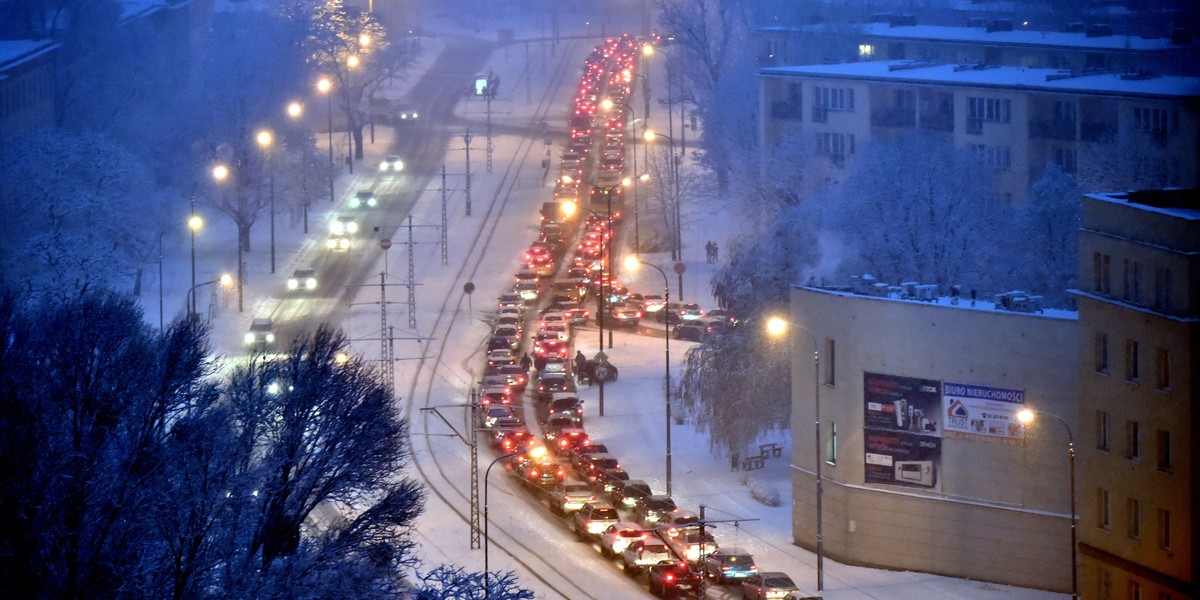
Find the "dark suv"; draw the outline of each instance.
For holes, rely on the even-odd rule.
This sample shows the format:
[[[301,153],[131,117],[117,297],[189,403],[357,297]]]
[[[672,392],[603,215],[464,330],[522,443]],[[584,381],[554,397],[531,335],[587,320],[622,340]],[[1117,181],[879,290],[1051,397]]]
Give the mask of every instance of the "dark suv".
[[[660,495],[650,495],[641,498],[635,506],[634,513],[637,520],[643,525],[649,527],[657,526],[668,515],[678,508],[670,496]]]
[[[689,567],[687,563],[681,562],[669,562],[651,566],[648,570],[648,583],[649,591],[652,595],[665,598],[687,595],[699,590],[701,581],[700,574]]]

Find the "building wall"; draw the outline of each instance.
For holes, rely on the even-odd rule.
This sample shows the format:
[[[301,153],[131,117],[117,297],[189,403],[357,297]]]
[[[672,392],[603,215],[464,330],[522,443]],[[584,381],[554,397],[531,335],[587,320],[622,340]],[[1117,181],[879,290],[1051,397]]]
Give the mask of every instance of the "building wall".
[[[1086,350],[1079,367],[1081,405],[1079,417],[1085,433],[1079,443],[1081,508],[1080,533],[1082,559],[1080,583],[1085,598],[1126,598],[1136,591],[1144,598],[1194,598],[1196,578],[1194,509],[1196,504],[1194,482],[1200,469],[1195,439],[1200,402],[1194,375],[1200,371],[1200,207],[1200,201],[1193,194],[1192,209],[1150,208],[1110,197],[1085,196],[1080,244],[1080,347]],[[1172,282],[1164,291],[1161,280],[1169,270]],[[1169,447],[1169,461],[1161,452]],[[1161,520],[1168,514],[1169,529]]]
[[[1060,591],[1070,589],[1069,468],[1066,437],[1061,425],[1047,416],[1028,429],[1024,440],[1013,443],[942,436],[938,484],[930,489],[867,483],[865,461],[864,372],[1025,390],[1026,406],[1059,415],[1077,432],[1077,323],[1070,312],[1063,317],[1006,312],[970,307],[969,299],[956,306],[886,299],[797,287],[791,295],[791,322],[812,332],[793,327],[791,337],[793,396],[793,535],[798,544],[813,549],[816,529],[815,490],[814,374],[810,354],[813,343],[819,344],[823,363],[819,388],[824,481],[823,524],[826,555],[841,562],[936,573]]]
[[[55,43],[48,40],[43,42],[20,41],[12,42],[0,42],[0,135],[41,127],[52,127],[55,123]]]

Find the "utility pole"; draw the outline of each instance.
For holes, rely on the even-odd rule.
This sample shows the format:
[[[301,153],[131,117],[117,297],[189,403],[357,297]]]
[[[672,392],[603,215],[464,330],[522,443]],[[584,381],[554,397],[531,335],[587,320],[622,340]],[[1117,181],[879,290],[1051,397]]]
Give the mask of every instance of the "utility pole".
[[[493,171],[493,156],[494,148],[492,122],[492,109],[491,107],[493,95],[490,86],[485,95],[486,101],[486,173],[491,174]]]
[[[466,196],[465,201],[465,213],[467,217],[471,217],[471,180],[470,157],[470,147],[472,136],[468,127],[464,135],[465,147],[465,158],[466,176],[465,192]]]
[[[415,331],[417,325],[416,318],[415,274],[414,249],[414,243],[412,216],[410,215],[407,220],[408,236],[408,293],[409,315],[409,329]]]
[[[390,330],[387,319],[386,280],[386,270],[380,274],[380,313],[381,317],[380,336],[380,355],[383,362],[383,375],[385,388],[390,396],[392,395],[394,380],[394,363],[390,354]],[[386,256],[386,249],[390,242],[384,247]]]
[[[471,517],[470,549],[477,549],[481,548],[480,534],[481,528],[480,524],[479,497],[478,440],[475,426],[478,421],[477,413],[480,401],[480,390],[472,386],[469,397],[470,413],[471,422],[468,426],[472,432],[470,445],[471,451],[470,465],[471,477],[470,491]]]
[[[447,212],[448,200],[448,192],[446,184],[446,170],[445,165],[442,165],[441,174],[441,233],[440,237],[441,249],[441,262],[443,266],[448,265],[448,216]]]

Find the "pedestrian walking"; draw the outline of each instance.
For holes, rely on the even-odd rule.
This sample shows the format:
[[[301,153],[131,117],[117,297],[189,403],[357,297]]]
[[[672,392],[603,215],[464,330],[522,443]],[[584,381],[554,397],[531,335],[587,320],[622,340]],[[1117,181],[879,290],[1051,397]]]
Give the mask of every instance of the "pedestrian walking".
[[[584,372],[587,364],[587,360],[585,356],[581,351],[578,350],[574,358],[574,369],[578,380],[579,380],[581,384],[584,377]]]
[[[719,251],[718,245],[715,241],[712,244],[712,258],[711,262],[715,264],[719,261],[718,255]]]
[[[713,261],[713,241],[708,241],[705,246],[706,252],[706,262],[712,265]]]
[[[534,361],[534,365],[536,369],[539,373],[544,370],[547,364],[547,360],[544,356],[538,355]]]
[[[520,360],[520,364],[524,372],[528,373],[533,364],[532,359],[528,355],[528,353],[523,353]]]

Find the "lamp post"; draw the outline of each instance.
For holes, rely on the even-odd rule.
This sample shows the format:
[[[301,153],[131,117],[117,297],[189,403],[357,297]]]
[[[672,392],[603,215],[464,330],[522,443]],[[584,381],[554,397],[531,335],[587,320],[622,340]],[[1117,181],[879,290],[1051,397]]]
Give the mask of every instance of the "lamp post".
[[[305,144],[301,159],[302,189],[303,231],[306,235],[309,231],[308,226],[308,212],[310,199],[307,192],[307,153],[310,145]],[[288,104],[286,110],[289,117],[294,121],[298,120],[303,114],[303,105],[299,102],[293,101]]]
[[[1038,415],[1044,415],[1052,417],[1060,422],[1066,431],[1068,438],[1069,471],[1070,479],[1070,540],[1071,546],[1070,551],[1072,595],[1073,600],[1079,600],[1078,583],[1077,556],[1076,508],[1075,461],[1075,453],[1073,433],[1068,423],[1062,418],[1055,414],[1044,411],[1036,411],[1029,409],[1022,409],[1017,416],[1019,421],[1026,425],[1033,423]]]
[[[777,337],[786,333],[789,327],[794,327],[807,334],[813,346],[814,382],[814,413],[815,447],[816,507],[817,592],[823,591],[823,511],[822,504],[823,496],[821,431],[820,420],[820,362],[819,347],[813,333],[809,329],[777,317],[770,317],[767,322],[767,331],[772,337]]]
[[[239,312],[244,312],[244,278],[243,249],[242,239],[239,226],[237,249],[237,273],[238,299],[238,308]],[[213,167],[212,172],[213,178],[218,185],[224,184],[228,179],[230,175],[230,171],[226,165],[218,163]]]
[[[489,524],[488,510],[489,504],[488,500],[489,478],[491,468],[500,461],[516,456],[519,452],[515,452],[503,455],[491,462],[485,471],[484,484],[484,498],[483,509],[484,531],[484,557],[485,561],[484,578],[484,598],[490,598],[490,585],[489,558],[490,547]],[[542,450],[544,454],[544,448]]]
[[[347,57],[347,66],[346,79],[343,86],[345,93],[347,111],[348,115],[354,107],[351,106],[351,92],[349,84],[351,73],[360,66],[361,62],[360,58],[356,54],[352,54]],[[355,154],[354,149],[354,137],[351,130],[353,129],[348,121],[347,134],[347,146],[348,150],[347,159],[347,164],[350,175],[354,172],[353,168]]]
[[[231,275],[227,274],[223,274],[217,279],[200,283],[192,286],[188,291],[188,299],[189,304],[195,304],[195,290],[201,287],[220,282],[222,287],[229,288],[233,283],[233,279]],[[193,311],[189,313],[189,318],[195,318],[197,312]]]
[[[635,241],[634,246],[635,252],[640,252],[640,232],[639,215],[640,211],[637,185],[633,185],[634,201],[634,223]],[[630,119],[632,124],[636,125],[636,113],[632,107],[626,103],[622,102],[615,102],[608,98],[601,102],[601,107],[607,112],[617,106],[629,111]],[[637,154],[636,150],[637,146],[636,141],[633,145],[632,158],[632,172],[634,175],[633,179],[628,178],[622,183],[627,186],[634,184],[638,181],[647,181],[649,178],[648,174],[644,173],[640,176],[637,175]],[[647,45],[645,47],[649,48],[651,46]]]
[[[650,117],[650,86],[648,77],[649,73],[649,58],[654,55],[655,50],[653,44],[645,43],[642,48],[642,54],[643,58],[642,63],[645,73],[637,75],[642,79],[643,85],[643,89],[644,109],[645,117],[648,121]]]
[[[330,203],[334,202],[334,184],[333,180],[334,172],[334,168],[332,130],[332,81],[327,77],[323,77],[317,81],[317,87],[318,91],[326,96],[327,100],[327,121],[329,165],[329,193]]]
[[[602,254],[608,277],[602,279],[600,293],[600,315],[598,322],[601,332],[600,345],[603,350],[604,308],[609,305],[607,291],[611,286],[610,282],[615,270],[612,261],[612,249],[614,234],[612,204],[612,192],[618,188],[628,184],[629,180],[625,179],[620,182],[608,187],[597,186],[593,185],[592,187],[603,191],[606,198],[607,221],[608,227],[608,239],[607,243],[602,239]],[[612,327],[608,328],[608,346],[611,350],[614,342]]]
[[[669,325],[664,328],[664,357],[665,379],[665,415],[666,419],[665,442],[665,481],[666,495],[671,496],[672,466],[671,420],[671,392],[669,343],[670,339],[670,330]],[[651,267],[663,277],[664,285],[664,304],[669,304],[669,280],[665,272],[658,266],[640,261],[636,256],[629,256],[626,260],[626,267],[632,271],[642,265]]]
[[[256,140],[258,144],[267,154],[268,160],[269,182],[270,246],[270,262],[272,275],[276,272],[275,224],[274,166],[273,135],[271,131],[265,129],[258,132],[256,136]]]
[[[196,267],[195,238],[196,232],[203,227],[203,222],[202,218],[195,214],[194,199],[194,192],[191,203],[191,215],[188,220],[187,224],[190,231],[191,243],[191,281],[193,288],[196,284]],[[189,303],[188,308],[189,316],[195,312],[195,306]],[[161,236],[160,238],[160,247],[161,245]]]

